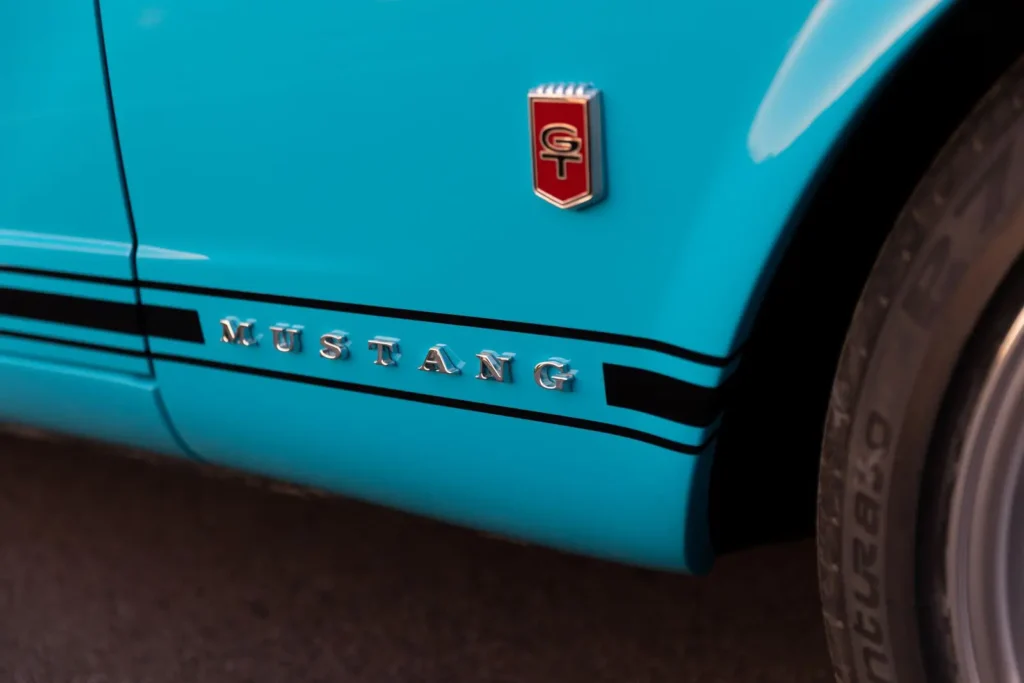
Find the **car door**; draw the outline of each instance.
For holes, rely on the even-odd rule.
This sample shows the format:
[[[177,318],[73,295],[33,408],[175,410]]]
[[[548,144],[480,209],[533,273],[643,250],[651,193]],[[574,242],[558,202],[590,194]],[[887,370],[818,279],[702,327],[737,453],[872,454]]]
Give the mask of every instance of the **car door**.
[[[117,153],[108,105],[102,53],[92,4],[65,0],[44,0],[30,3],[6,3],[0,9],[0,333],[0,354],[77,364],[140,375],[149,374],[139,320],[132,266],[133,237],[121,187]]]
[[[580,212],[558,210],[532,191],[526,91],[549,80],[587,78],[616,94],[603,100],[618,140],[606,154],[624,169],[649,169],[686,146],[687,140],[668,138],[659,149],[647,144],[643,110],[623,104],[658,84],[659,50],[676,36],[662,23],[674,10],[627,14],[571,2],[580,29],[533,49],[548,2],[537,0],[503,5],[455,0],[424,2],[303,2],[100,0],[124,168],[140,242],[137,264],[143,303],[195,311],[179,332],[193,340],[150,338],[157,377],[173,422],[189,446],[202,458],[319,485],[439,516],[564,543],[629,548],[677,566],[686,516],[682,498],[700,472],[696,458],[715,429],[717,385],[731,360],[666,341],[666,331],[681,329],[659,293],[673,280],[688,234],[665,226],[679,223],[683,206],[658,200],[673,188],[635,171],[614,174],[608,200]],[[660,403],[649,397],[668,390],[679,400]],[[634,522],[650,531],[645,537],[631,532]]]
[[[36,0],[0,4],[0,421],[125,443],[175,455],[185,454],[166,422],[147,356],[144,325],[155,335],[171,334],[180,311],[160,307],[140,308],[133,267],[134,237],[120,171],[115,129],[109,106],[101,33],[93,3],[74,0]]]

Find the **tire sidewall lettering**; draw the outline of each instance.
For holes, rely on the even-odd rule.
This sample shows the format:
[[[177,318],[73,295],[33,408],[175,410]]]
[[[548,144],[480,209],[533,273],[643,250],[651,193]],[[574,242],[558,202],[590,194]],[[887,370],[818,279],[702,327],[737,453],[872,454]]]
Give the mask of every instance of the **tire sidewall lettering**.
[[[834,613],[843,616],[849,650],[848,666],[854,681],[877,683],[918,682],[921,678],[920,654],[905,654],[907,634],[917,631],[914,588],[916,499],[917,483],[908,481],[920,473],[902,463],[901,432],[913,393],[912,382],[892,382],[892,377],[913,378],[923,371],[932,335],[940,335],[950,299],[960,289],[980,253],[1009,226],[1024,197],[1012,181],[1024,177],[1024,159],[1018,142],[1023,124],[1019,107],[1008,116],[1004,102],[971,137],[954,137],[938,163],[948,168],[920,185],[885,246],[862,297],[861,327],[848,338],[836,384],[852,383],[852,400],[842,405],[842,417],[849,420],[841,511],[843,523],[839,536],[840,603]],[[1024,76],[1016,87],[1023,92]]]

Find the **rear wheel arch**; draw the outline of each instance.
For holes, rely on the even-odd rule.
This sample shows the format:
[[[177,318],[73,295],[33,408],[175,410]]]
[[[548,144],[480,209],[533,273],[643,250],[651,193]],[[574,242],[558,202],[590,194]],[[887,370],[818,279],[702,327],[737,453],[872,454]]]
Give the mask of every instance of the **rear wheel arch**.
[[[1024,51],[1024,38],[1013,31],[1024,16],[1024,10],[980,2],[956,4],[935,22],[882,83],[826,161],[791,222],[788,238],[760,285],[764,295],[746,311],[752,329],[730,393],[711,477],[709,513],[713,545],[721,553],[766,542],[813,536],[819,450],[833,376],[853,310],[878,253],[902,207],[943,146],[989,88]]]

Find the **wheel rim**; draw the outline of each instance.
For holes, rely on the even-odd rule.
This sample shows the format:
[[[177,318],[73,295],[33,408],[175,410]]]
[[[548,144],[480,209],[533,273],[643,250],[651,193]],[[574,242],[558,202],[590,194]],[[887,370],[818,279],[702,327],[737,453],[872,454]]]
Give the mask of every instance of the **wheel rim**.
[[[1024,681],[1024,485],[1021,480],[1024,463],[1024,311],[1021,312],[1000,345],[970,419],[961,451],[960,473],[951,500],[948,550],[946,560],[948,597],[951,609],[953,641],[962,681]]]

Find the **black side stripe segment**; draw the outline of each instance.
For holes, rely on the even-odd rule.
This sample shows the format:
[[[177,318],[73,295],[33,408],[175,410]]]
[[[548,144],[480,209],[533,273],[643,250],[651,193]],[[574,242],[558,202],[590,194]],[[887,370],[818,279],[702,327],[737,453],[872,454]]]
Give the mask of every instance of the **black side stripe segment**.
[[[630,428],[590,420],[450,398],[303,375],[160,353],[152,353],[153,360],[167,361],[285,381],[446,407],[451,408],[569,427],[618,436],[661,447],[681,454],[697,455],[704,451],[716,434],[711,434],[702,446],[685,444]]]
[[[606,363],[603,367],[606,401],[609,406],[626,408],[684,424],[701,427],[708,426],[722,414],[724,386],[713,388],[696,385],[648,370]]]
[[[143,304],[142,309],[142,316],[144,321],[145,331],[148,336],[202,344],[205,340],[197,311],[193,310]]]
[[[42,321],[142,336],[144,332],[140,323],[139,308],[136,304],[20,289],[0,288],[0,315]],[[189,342],[202,343],[204,339],[197,311],[169,307],[143,305],[142,314],[148,334],[163,338]]]
[[[141,335],[136,305],[132,304],[27,290],[6,289],[0,290],[0,314],[23,318],[137,335]]]
[[[148,289],[292,306],[452,325],[573,339],[645,349],[693,362],[714,367],[728,367],[740,354],[740,349],[727,357],[716,356],[686,349],[662,341],[629,335],[542,324],[511,321],[472,316],[457,315],[333,301],[150,281],[140,281],[138,285]],[[0,266],[0,271],[110,285],[134,286],[131,280],[65,273],[29,268]]]

